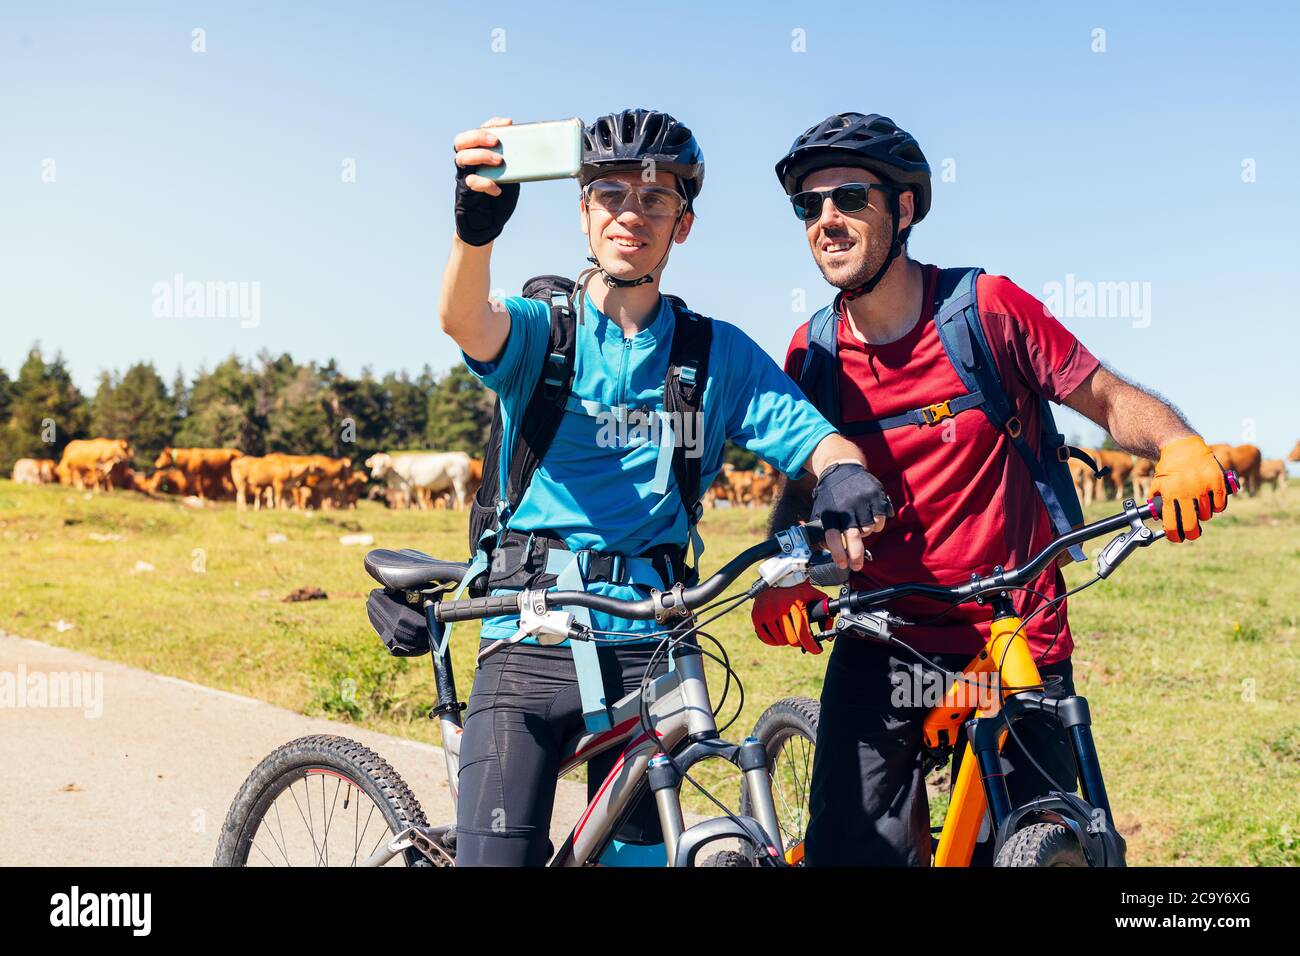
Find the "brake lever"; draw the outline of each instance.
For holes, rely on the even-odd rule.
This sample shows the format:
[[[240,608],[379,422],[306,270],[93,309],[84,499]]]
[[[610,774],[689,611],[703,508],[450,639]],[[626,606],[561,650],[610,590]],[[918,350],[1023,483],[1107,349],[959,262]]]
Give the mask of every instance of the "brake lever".
[[[1145,524],[1141,512],[1132,498],[1124,500],[1123,505],[1125,513],[1129,520],[1130,528],[1111,540],[1098,555],[1096,561],[1096,572],[1099,578],[1105,579],[1138,548],[1149,546],[1165,536],[1164,530],[1154,531]]]

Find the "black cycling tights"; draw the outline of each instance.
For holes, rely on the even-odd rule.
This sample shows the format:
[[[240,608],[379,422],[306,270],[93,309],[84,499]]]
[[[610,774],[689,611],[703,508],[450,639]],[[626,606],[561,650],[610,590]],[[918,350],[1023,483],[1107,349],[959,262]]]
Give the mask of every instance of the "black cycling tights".
[[[549,835],[562,746],[585,728],[572,654],[568,648],[520,644],[505,648],[486,660],[477,670],[467,708],[462,739],[457,822],[457,866],[543,866],[554,852]],[[608,700],[611,704],[639,688],[656,644],[639,643],[620,647],[605,643],[597,647]],[[622,843],[646,845],[662,843],[656,805],[647,792],[643,793],[615,837]],[[589,800],[618,759],[620,748],[613,748],[587,763]],[[656,676],[667,668],[666,654],[656,666]]]

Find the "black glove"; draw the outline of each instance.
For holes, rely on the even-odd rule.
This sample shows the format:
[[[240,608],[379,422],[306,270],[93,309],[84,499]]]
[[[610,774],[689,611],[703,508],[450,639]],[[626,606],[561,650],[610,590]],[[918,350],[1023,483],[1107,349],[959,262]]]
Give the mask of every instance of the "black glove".
[[[457,234],[465,243],[474,246],[483,246],[495,240],[500,234],[515,208],[519,197],[519,183],[500,184],[501,196],[494,196],[470,189],[465,182],[467,176],[476,172],[478,167],[468,168],[458,166],[456,176],[455,211],[455,226]]]
[[[833,465],[821,474],[814,490],[810,518],[820,521],[824,529],[842,531],[854,528],[870,528],[878,516],[892,518],[895,514],[893,505],[879,480],[858,463],[848,462]]]

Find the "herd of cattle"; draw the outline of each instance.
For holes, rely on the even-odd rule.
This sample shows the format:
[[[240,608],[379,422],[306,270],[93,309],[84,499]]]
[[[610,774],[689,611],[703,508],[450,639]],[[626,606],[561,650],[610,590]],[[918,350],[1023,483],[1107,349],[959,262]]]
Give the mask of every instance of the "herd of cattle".
[[[1070,458],[1069,465],[1080,500],[1086,505],[1098,498],[1121,497],[1130,481],[1134,497],[1140,501],[1149,497],[1156,464],[1146,458],[1133,456],[1125,452],[1082,448],[1106,474],[1097,478],[1088,464],[1075,458]],[[1275,489],[1286,489],[1287,463],[1281,459],[1265,460],[1259,448],[1252,444],[1232,445],[1221,443],[1210,446],[1220,465],[1236,472],[1243,489],[1252,496],[1258,493],[1263,484],[1270,484]],[[1300,461],[1300,441],[1289,455],[1291,461]]]
[[[60,483],[77,489],[104,490],[123,487],[151,495],[172,494],[206,500],[235,500],[239,510],[269,508],[306,510],[355,508],[360,496],[382,501],[392,508],[449,508],[466,509],[483,481],[482,461],[461,452],[380,452],[365,460],[363,470],[354,467],[350,458],[272,453],[262,456],[246,455],[234,448],[165,448],[157,458],[153,472],[147,475],[132,470],[133,450],[125,439],[91,439],[70,441],[60,460],[20,459],[13,468],[13,481],[28,484]],[[1082,448],[1107,473],[1098,479],[1086,463],[1071,457],[1069,464],[1081,502],[1089,504],[1097,498],[1122,497],[1129,482],[1136,499],[1148,498],[1155,468],[1150,460],[1119,451]],[[778,483],[776,471],[761,461],[757,470],[745,471],[725,463],[703,497],[710,506],[764,507],[772,503]],[[1286,461],[1264,460],[1256,445],[1211,445],[1219,464],[1236,471],[1246,492],[1254,496],[1265,482],[1280,490],[1286,486]],[[1300,461],[1300,441],[1288,459]]]
[[[13,468],[13,481],[28,484],[58,483],[79,489],[98,491],[129,489],[150,495],[167,494],[202,500],[235,500],[239,510],[268,508],[306,510],[354,509],[362,494],[397,508],[466,508],[482,480],[482,463],[461,452],[407,452],[375,454],[364,463],[365,470],[354,468],[351,458],[273,453],[262,456],[246,455],[234,448],[164,448],[149,475],[132,469],[133,450],[126,439],[92,439],[70,441],[58,462],[44,459],[20,459]]]

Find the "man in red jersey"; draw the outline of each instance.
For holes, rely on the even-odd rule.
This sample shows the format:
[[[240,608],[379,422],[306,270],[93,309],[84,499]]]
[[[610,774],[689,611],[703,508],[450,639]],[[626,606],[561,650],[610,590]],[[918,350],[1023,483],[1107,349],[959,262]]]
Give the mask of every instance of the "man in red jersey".
[[[1159,460],[1153,492],[1163,495],[1165,531],[1170,542],[1199,538],[1200,524],[1226,505],[1225,476],[1207,446],[1172,406],[1103,366],[1039,301],[1004,277],[920,264],[906,255],[907,234],[931,207],[930,169],[915,139],[882,115],[835,114],[802,134],[776,168],[825,279],[840,291],[831,306],[794,333],[785,366],[827,418],[858,444],[895,505],[896,515],[869,544],[874,560],[852,578],[855,589],[909,582],[962,583],[973,574],[1021,564],[1055,537],[1078,504],[1041,490],[1057,459],[1047,401],[1068,405],[1101,426],[1126,450]],[[931,846],[921,738],[928,701],[918,698],[917,660],[880,643],[837,641],[824,680],[804,853],[810,865],[927,865]],[[1072,751],[1060,725],[1033,715],[1020,720],[1002,755],[1013,806],[1076,781]],[[982,606],[947,608],[922,601],[901,601],[889,610],[915,623],[899,637],[947,671],[960,671],[989,639],[990,610]],[[964,385],[935,317],[945,320],[944,302],[961,299],[959,281],[973,282],[972,327],[992,359],[1008,416],[989,411],[989,396]],[[762,592],[753,609],[754,628],[765,642],[819,652],[805,608],[825,596],[808,584]],[[1070,634],[1063,602],[1032,618],[1023,630],[1050,693],[1073,693]],[[812,484],[786,483],[773,509],[772,526],[781,529],[807,517]],[[1020,617],[1066,591],[1055,565],[1013,600]],[[821,378],[810,385],[810,325],[813,350],[832,357]],[[983,833],[975,862],[990,862],[992,838]]]

